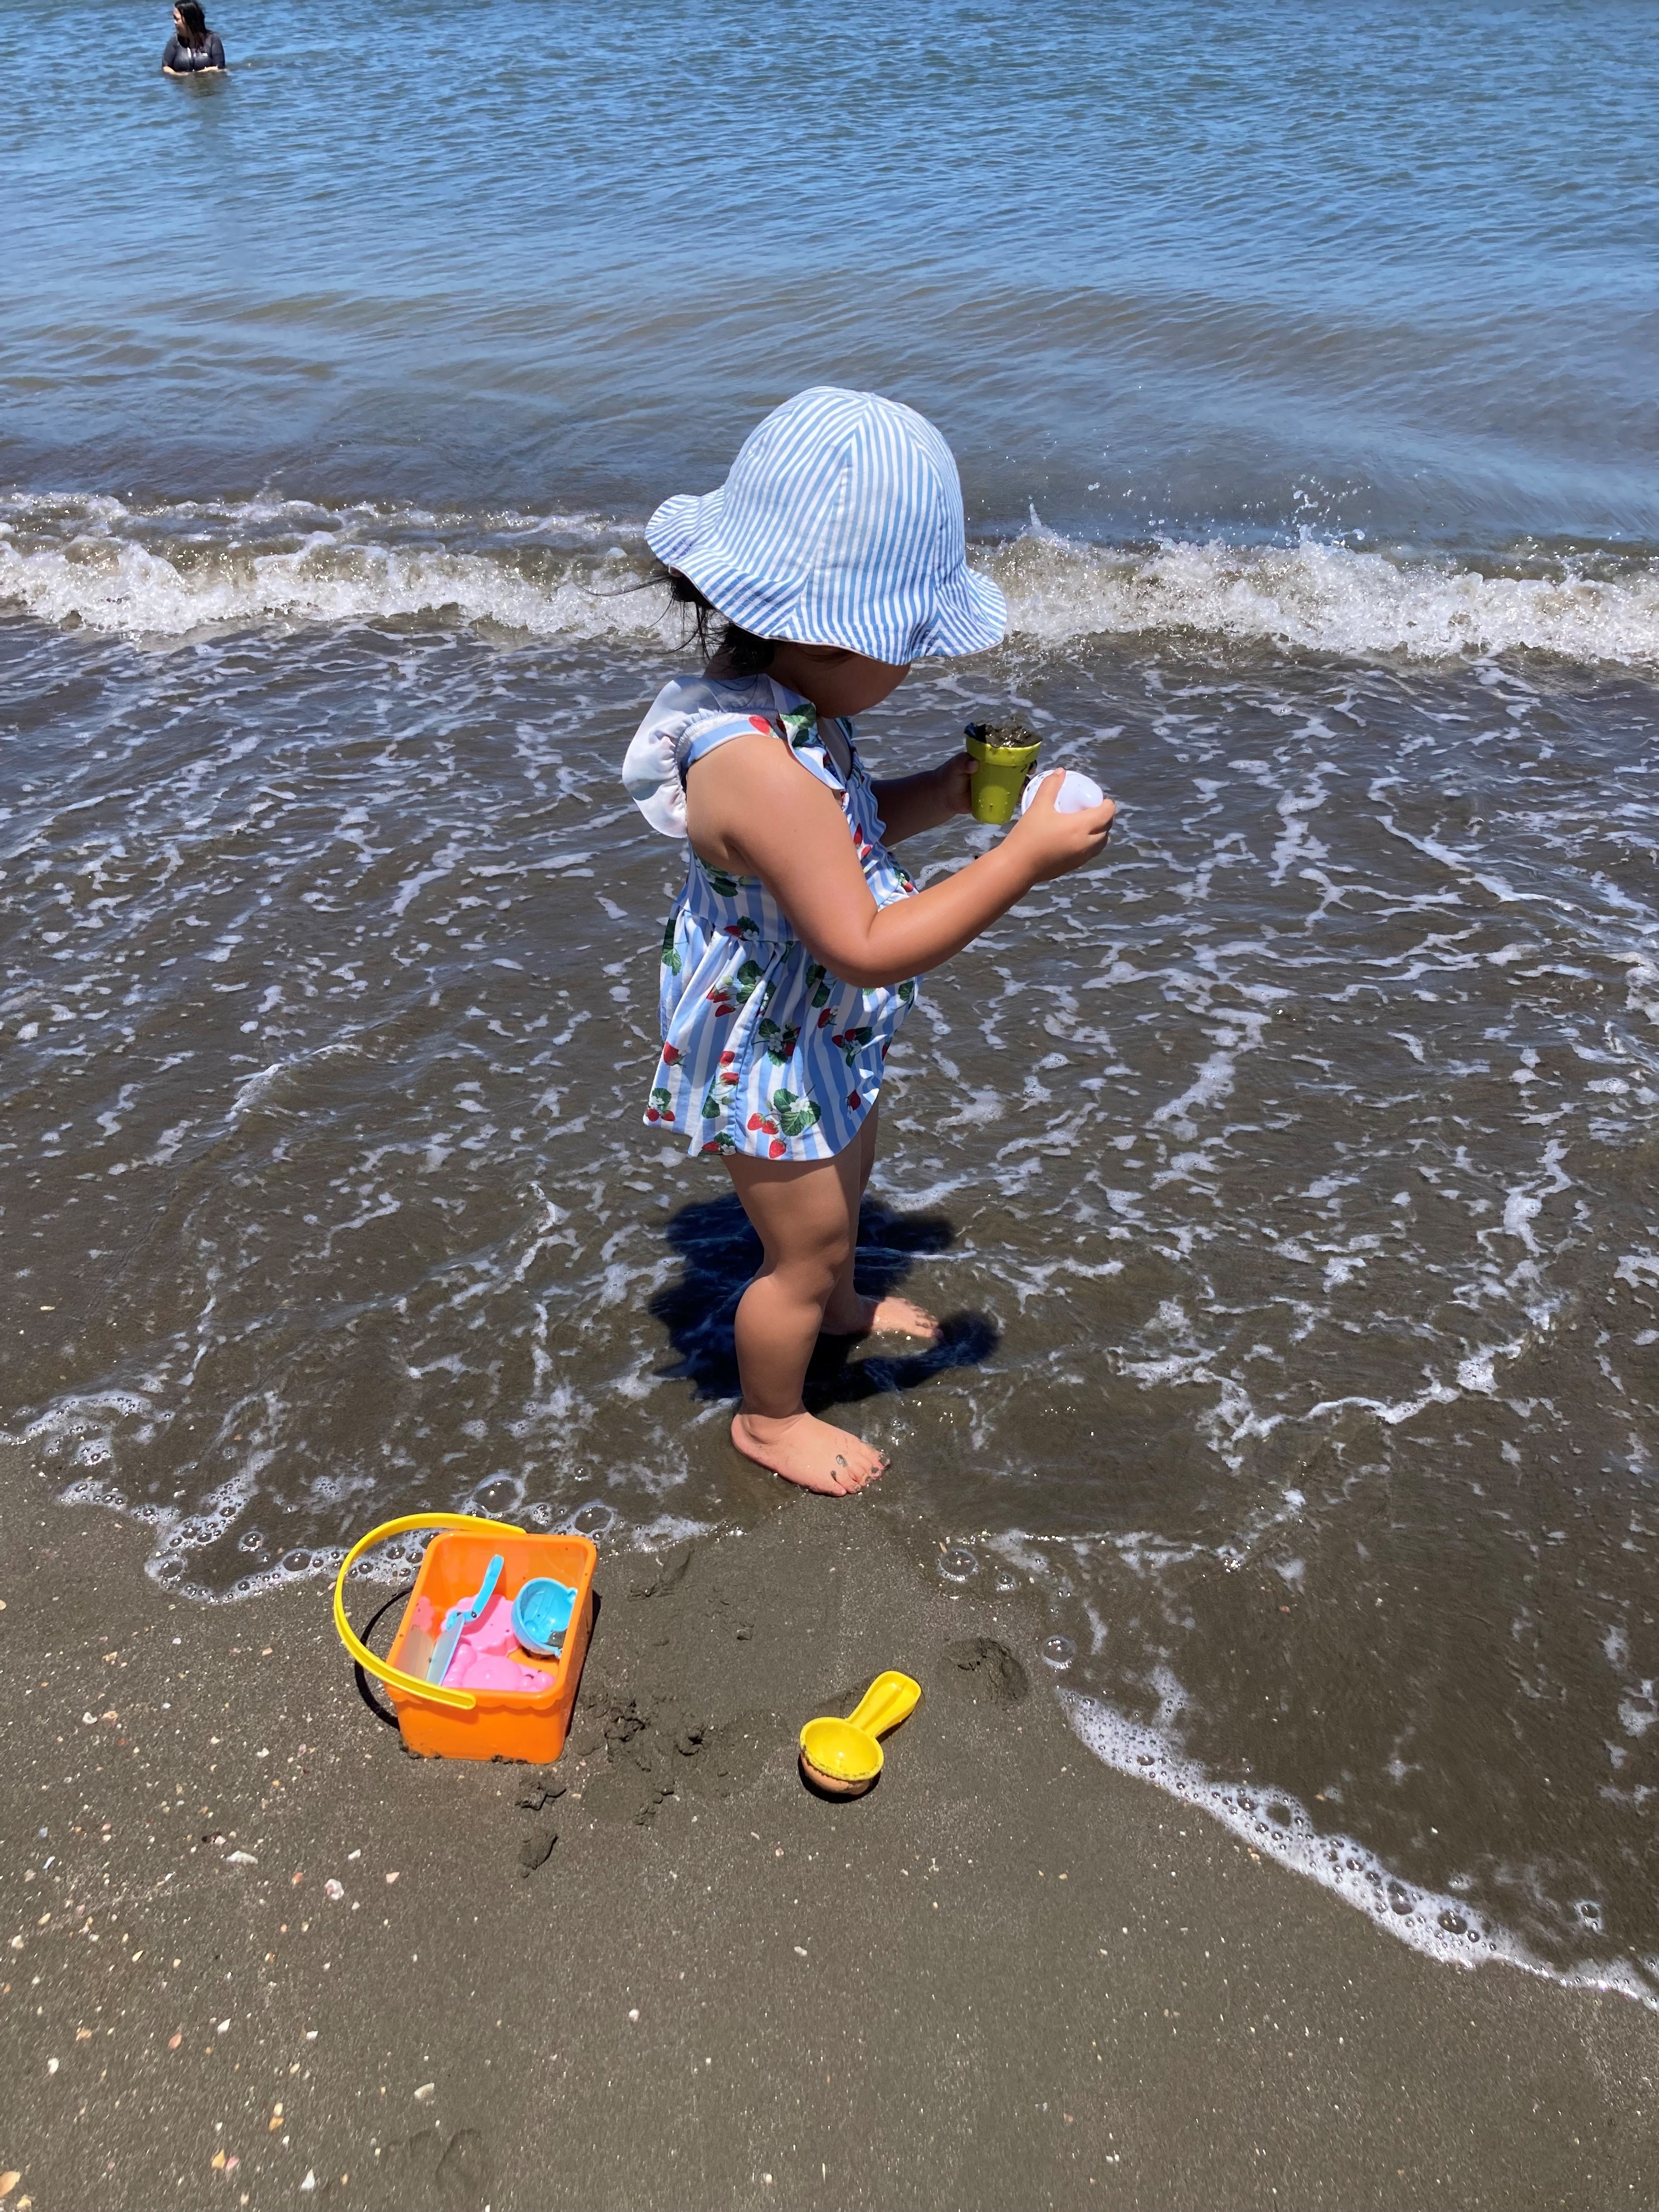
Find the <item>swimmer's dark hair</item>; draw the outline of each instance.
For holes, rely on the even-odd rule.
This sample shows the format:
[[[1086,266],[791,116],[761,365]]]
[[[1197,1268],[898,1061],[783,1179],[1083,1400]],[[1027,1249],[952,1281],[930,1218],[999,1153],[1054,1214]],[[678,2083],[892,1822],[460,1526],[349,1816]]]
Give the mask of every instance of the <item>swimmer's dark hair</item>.
[[[191,51],[201,49],[208,44],[209,32],[201,0],[176,0],[177,11],[182,21],[184,41]]]
[[[680,571],[665,568],[657,580],[665,582],[673,602],[691,611],[691,631],[706,661],[721,660],[736,677],[759,675],[769,666],[775,651],[775,641],[752,634],[724,616],[691,580]]]

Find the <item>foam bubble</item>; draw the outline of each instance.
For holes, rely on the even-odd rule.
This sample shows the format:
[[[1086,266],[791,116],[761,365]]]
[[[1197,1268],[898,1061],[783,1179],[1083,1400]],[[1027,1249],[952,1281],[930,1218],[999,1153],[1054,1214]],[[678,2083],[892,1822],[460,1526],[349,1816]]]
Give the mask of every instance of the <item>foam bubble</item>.
[[[58,1494],[58,1503],[67,1505],[94,1504],[118,1510],[125,1507],[126,1501],[121,1493],[111,1486],[94,1479],[88,1478],[72,1483]]]
[[[526,1486],[524,1477],[506,1472],[498,1472],[487,1478],[477,1486],[466,1510],[483,1517],[495,1518],[512,1517],[521,1507]]]

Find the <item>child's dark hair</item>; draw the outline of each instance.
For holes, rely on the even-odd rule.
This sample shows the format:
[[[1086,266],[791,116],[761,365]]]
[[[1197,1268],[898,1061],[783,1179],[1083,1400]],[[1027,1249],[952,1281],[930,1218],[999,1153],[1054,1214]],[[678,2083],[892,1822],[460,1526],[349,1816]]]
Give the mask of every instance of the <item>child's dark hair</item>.
[[[691,628],[706,662],[720,659],[737,677],[752,676],[766,671],[775,655],[775,641],[754,635],[724,616],[689,578],[678,570],[665,569],[659,580],[665,581],[674,603],[691,610]]]

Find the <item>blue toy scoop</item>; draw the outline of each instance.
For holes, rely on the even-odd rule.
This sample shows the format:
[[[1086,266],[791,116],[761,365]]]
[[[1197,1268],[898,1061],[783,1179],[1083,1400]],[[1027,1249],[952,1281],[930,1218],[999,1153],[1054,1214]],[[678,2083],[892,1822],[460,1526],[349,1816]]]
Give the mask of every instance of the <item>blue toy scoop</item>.
[[[576,1591],[551,1577],[537,1577],[523,1584],[514,1601],[511,1621],[514,1635],[524,1649],[539,1656],[556,1656],[560,1639],[568,1628],[576,1600]]]
[[[429,1683],[443,1684],[464,1627],[483,1610],[493,1594],[504,1566],[503,1556],[498,1553],[490,1559],[479,1590],[471,1598],[460,1601],[448,1610],[428,1667],[427,1679]]]

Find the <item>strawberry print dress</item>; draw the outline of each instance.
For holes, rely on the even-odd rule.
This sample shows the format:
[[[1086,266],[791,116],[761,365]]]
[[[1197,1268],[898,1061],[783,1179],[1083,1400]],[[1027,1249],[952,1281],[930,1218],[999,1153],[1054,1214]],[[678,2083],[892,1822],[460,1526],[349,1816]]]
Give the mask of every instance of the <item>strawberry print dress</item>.
[[[862,988],[842,981],[814,961],[759,879],[715,870],[690,851],[686,885],[668,921],[662,943],[659,1006],[663,1048],[645,1110],[646,1123],[686,1138],[690,1152],[805,1160],[833,1158],[850,1143],[878,1095],[888,1046],[916,998],[915,981]],[[765,675],[741,680],[681,679],[665,687],[635,736],[624,764],[624,782],[649,822],[665,835],[684,836],[684,775],[696,761],[732,738],[761,731],[789,745],[798,761],[837,796],[872,895],[883,907],[915,893],[915,886],[885,848],[873,787],[854,745],[851,723],[842,721],[853,764],[844,779],[821,737],[815,708]]]

